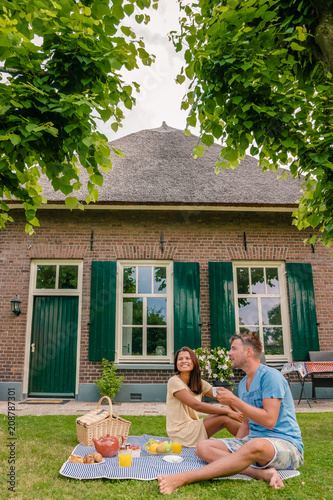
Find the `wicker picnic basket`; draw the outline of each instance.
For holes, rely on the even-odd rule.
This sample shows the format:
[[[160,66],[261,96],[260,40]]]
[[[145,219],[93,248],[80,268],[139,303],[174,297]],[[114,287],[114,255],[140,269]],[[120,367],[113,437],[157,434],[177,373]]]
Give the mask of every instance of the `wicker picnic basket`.
[[[97,439],[108,434],[114,436],[122,435],[126,443],[131,422],[112,414],[112,403],[110,398],[104,395],[98,402],[96,410],[91,411],[85,415],[76,419],[78,441],[85,446],[93,446],[93,438]],[[109,404],[109,409],[100,409],[100,406],[103,399],[107,399]]]

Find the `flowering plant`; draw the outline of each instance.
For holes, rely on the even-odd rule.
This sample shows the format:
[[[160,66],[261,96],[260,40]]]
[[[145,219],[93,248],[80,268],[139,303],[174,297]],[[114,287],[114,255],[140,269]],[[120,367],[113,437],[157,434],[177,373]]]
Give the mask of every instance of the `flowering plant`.
[[[233,383],[228,379],[234,376],[233,371],[231,367],[232,362],[227,353],[226,348],[217,347],[213,349],[203,348],[199,348],[195,349],[195,352],[198,357],[201,370],[210,378],[214,379],[216,381],[218,380],[222,382],[227,381],[231,384]]]

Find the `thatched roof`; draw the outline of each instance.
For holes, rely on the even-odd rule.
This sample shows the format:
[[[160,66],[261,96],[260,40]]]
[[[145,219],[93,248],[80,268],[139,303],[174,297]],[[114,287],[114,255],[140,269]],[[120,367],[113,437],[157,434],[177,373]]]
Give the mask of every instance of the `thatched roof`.
[[[197,136],[186,137],[183,131],[168,127],[164,121],[161,127],[150,130],[143,130],[111,142],[109,147],[120,148],[125,157],[119,158],[113,153],[113,169],[109,174],[104,176],[104,185],[100,189],[99,204],[172,204],[254,206],[293,206],[300,197],[300,189],[301,181],[291,178],[285,179],[277,179],[277,174],[270,171],[263,174],[255,158],[247,156],[236,170],[224,170],[217,174],[213,170],[221,149],[216,143],[207,149],[203,157],[194,159],[192,155],[193,149],[197,142]],[[45,195],[49,201],[57,201],[64,198],[45,186]],[[84,199],[85,191],[83,189],[78,198]],[[86,180],[88,176],[85,172],[82,176],[82,181]]]

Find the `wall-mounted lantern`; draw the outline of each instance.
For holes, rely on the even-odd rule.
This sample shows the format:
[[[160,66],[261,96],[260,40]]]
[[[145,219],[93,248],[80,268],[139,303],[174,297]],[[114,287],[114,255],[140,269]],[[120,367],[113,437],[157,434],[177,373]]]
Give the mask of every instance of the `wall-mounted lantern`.
[[[18,316],[21,314],[21,310],[20,305],[22,301],[17,298],[17,294],[16,297],[10,301],[11,303],[11,309],[13,313],[17,316]]]

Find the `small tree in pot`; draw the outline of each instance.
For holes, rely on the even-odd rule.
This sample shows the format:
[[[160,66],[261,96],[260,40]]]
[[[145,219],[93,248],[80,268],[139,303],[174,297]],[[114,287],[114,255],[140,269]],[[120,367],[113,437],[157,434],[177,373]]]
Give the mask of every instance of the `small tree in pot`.
[[[102,377],[94,381],[97,386],[99,391],[102,396],[107,396],[113,399],[116,394],[119,390],[122,384],[124,377],[116,375],[117,368],[114,363],[104,358],[102,360]]]

